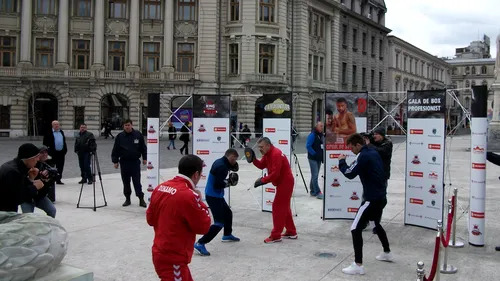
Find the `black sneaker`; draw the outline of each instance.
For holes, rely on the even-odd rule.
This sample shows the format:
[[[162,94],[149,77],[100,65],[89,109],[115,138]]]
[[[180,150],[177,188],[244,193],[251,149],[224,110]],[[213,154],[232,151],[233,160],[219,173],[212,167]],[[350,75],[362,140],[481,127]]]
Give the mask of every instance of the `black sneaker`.
[[[79,184],[83,184],[87,182],[86,180],[82,179],[82,180],[77,183]]]
[[[147,205],[143,198],[139,198],[140,204],[139,202],[139,206],[146,208],[147,208]]]
[[[64,185],[65,184],[61,181],[57,181],[56,184],[60,185]]]
[[[92,185],[93,183],[92,179],[91,181],[90,179],[88,182],[88,185]]]
[[[496,251],[500,251],[500,246],[496,246],[495,249]]]
[[[122,205],[124,207],[131,205],[131,202],[129,198],[128,197]]]

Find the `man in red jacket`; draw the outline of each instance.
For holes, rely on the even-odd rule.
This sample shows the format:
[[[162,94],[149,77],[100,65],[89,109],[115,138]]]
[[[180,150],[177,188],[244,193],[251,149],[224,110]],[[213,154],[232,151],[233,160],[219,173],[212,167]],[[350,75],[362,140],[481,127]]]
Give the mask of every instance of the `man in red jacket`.
[[[201,177],[203,166],[203,161],[195,155],[187,155],[180,160],[178,166],[179,175],[161,184],[154,189],[146,216],[148,224],[154,227],[155,235],[152,251],[153,261],[157,274],[162,281],[193,281],[188,265],[191,261],[196,234],[206,234],[211,226],[211,220],[207,206],[202,201],[201,192],[195,188]]]
[[[245,156],[247,156],[247,161],[253,163],[257,168],[262,169],[267,168],[268,172],[267,176],[260,178],[254,183],[254,188],[271,182],[276,188],[276,194],[272,206],[273,228],[270,236],[264,240],[264,243],[270,243],[281,242],[282,238],[293,239],[298,238],[292,215],[290,204],[294,186],[294,179],[288,159],[280,150],[272,145],[269,138],[263,137],[258,143],[259,150],[263,156],[261,160],[256,159],[254,151],[248,147],[245,151]],[[284,228],[286,228],[286,232],[282,234]]]

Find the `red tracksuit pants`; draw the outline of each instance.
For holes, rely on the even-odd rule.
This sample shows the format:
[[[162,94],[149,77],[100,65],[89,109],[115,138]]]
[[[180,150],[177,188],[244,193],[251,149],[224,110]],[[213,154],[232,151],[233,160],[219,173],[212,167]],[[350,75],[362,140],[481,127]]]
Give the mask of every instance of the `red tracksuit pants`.
[[[286,228],[286,233],[294,235],[296,234],[296,228],[293,219],[291,209],[291,199],[293,191],[294,179],[290,178],[291,179],[284,179],[276,188],[276,194],[273,203],[272,207],[273,229],[271,233],[271,238],[276,239],[281,238],[282,233],[284,228]]]
[[[179,264],[180,265],[168,264],[161,264],[161,266],[156,266],[155,264],[155,269],[161,281],[194,281],[191,275],[188,265],[183,264],[185,265]]]

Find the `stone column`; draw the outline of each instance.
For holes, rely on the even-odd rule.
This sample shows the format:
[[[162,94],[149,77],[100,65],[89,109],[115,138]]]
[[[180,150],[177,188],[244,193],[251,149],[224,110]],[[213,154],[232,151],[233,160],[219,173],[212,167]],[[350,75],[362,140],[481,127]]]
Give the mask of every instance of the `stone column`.
[[[500,77],[498,77],[495,82],[491,85],[491,89],[493,92],[493,115],[488,127],[488,142],[487,146],[489,151],[496,152],[500,152],[500,120],[499,116],[500,110]]]
[[[174,0],[166,0],[164,14],[164,29],[163,48],[164,52],[163,57],[163,72],[174,72],[172,59],[173,57],[173,48],[174,40],[173,42],[174,26]]]
[[[20,45],[21,52],[20,61],[19,66],[28,65],[28,66],[32,65],[31,58],[31,49],[32,27],[32,0],[22,0],[21,24],[21,41]]]
[[[68,28],[69,22],[68,24],[69,14],[69,1],[59,1],[58,32],[57,66],[65,68],[69,67],[68,62]]]
[[[331,73],[332,43],[332,32],[331,30],[332,22],[331,18],[328,18],[327,20],[325,32],[326,48],[325,69],[325,77],[326,82],[331,82]]]
[[[103,55],[105,48],[105,39],[104,35],[105,23],[104,24],[105,18],[105,0],[96,0],[94,10],[94,58],[93,69],[103,69],[104,67]]]
[[[136,71],[140,70],[138,61],[139,47],[139,30],[140,26],[139,17],[139,13],[140,9],[139,4],[140,1],[131,1],[130,10],[130,17],[129,40],[129,61],[128,70]]]

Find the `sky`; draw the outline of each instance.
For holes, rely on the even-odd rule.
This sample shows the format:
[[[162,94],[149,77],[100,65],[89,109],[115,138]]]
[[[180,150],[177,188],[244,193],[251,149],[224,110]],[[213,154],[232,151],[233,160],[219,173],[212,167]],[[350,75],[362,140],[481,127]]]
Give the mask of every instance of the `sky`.
[[[431,54],[441,57],[453,57],[455,53],[455,48],[466,47],[471,41],[482,40],[484,33],[491,38],[491,56],[496,58],[496,39],[500,31],[500,0],[385,0],[388,11],[386,15],[386,26],[393,31],[390,34],[398,37]]]

